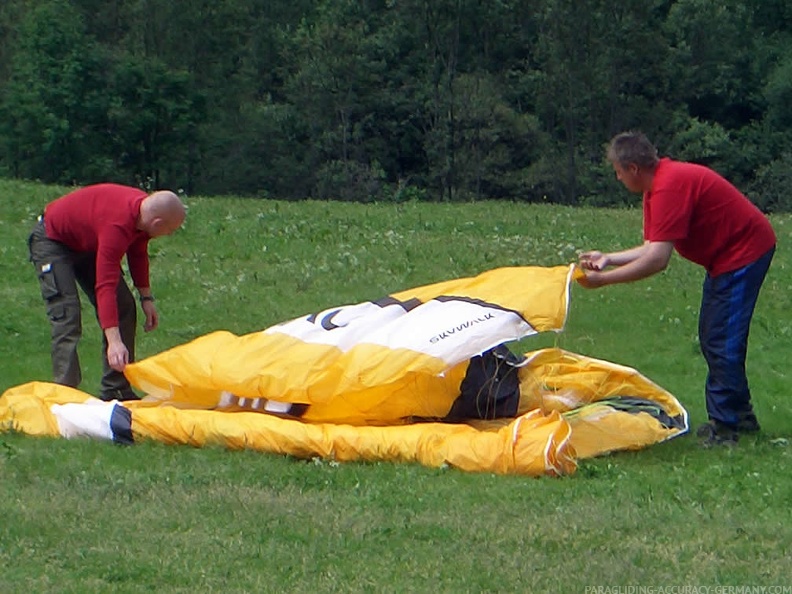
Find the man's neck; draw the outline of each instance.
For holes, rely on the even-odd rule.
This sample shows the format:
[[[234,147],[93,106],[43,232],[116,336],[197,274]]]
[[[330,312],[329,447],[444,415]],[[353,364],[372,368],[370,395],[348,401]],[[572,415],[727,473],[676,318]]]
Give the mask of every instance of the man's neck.
[[[640,170],[640,174],[639,182],[641,186],[641,190],[645,193],[650,192],[652,188],[653,182],[654,177],[657,170],[657,166],[650,169],[648,168]]]

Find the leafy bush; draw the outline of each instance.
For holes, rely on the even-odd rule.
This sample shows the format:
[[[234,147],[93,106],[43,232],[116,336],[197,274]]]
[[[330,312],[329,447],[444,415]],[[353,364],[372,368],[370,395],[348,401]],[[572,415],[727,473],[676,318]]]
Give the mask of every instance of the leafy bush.
[[[755,204],[766,213],[792,212],[792,194],[789,189],[792,185],[792,152],[787,152],[777,159],[758,169],[754,180],[750,185],[747,194]]]
[[[385,180],[385,173],[378,163],[367,164],[350,160],[346,161],[335,160],[325,163],[316,174],[316,198],[360,202],[374,202],[380,194]]]

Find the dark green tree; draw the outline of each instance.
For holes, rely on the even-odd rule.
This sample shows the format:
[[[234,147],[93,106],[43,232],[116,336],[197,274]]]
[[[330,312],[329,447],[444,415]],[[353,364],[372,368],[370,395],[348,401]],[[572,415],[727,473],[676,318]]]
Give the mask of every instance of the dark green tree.
[[[158,60],[137,58],[128,55],[114,63],[108,90],[111,99],[108,111],[108,130],[112,143],[112,151],[118,169],[124,172],[124,177],[146,187],[181,187],[189,191],[193,190],[194,163],[197,158],[198,126],[205,116],[202,96],[194,91],[191,77],[188,73],[171,70]]]
[[[15,176],[67,183],[106,176],[112,172],[112,161],[107,156],[107,96],[105,92],[104,75],[107,62],[103,51],[85,31],[80,13],[65,0],[49,0],[37,5],[23,16],[15,41],[11,75],[2,97],[2,160],[9,171]]]

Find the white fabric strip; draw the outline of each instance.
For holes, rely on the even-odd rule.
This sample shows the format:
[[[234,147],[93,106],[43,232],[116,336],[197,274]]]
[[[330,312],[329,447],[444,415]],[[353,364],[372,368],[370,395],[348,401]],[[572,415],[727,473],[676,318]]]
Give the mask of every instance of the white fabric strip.
[[[113,434],[111,428],[111,418],[117,401],[106,402],[97,400],[91,400],[84,403],[69,403],[61,405],[52,405],[50,410],[57,420],[59,432],[64,438],[85,437],[113,440]]]

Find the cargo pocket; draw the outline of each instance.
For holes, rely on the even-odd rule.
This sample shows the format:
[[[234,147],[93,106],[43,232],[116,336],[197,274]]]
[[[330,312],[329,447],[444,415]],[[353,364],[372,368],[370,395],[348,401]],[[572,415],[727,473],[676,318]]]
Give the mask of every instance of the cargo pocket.
[[[43,298],[48,301],[52,299],[60,294],[57,284],[52,266],[49,262],[40,266],[38,274],[41,292]]]
[[[66,306],[62,303],[50,303],[47,308],[47,314],[49,318],[52,323],[57,323],[63,320],[66,316]]]

